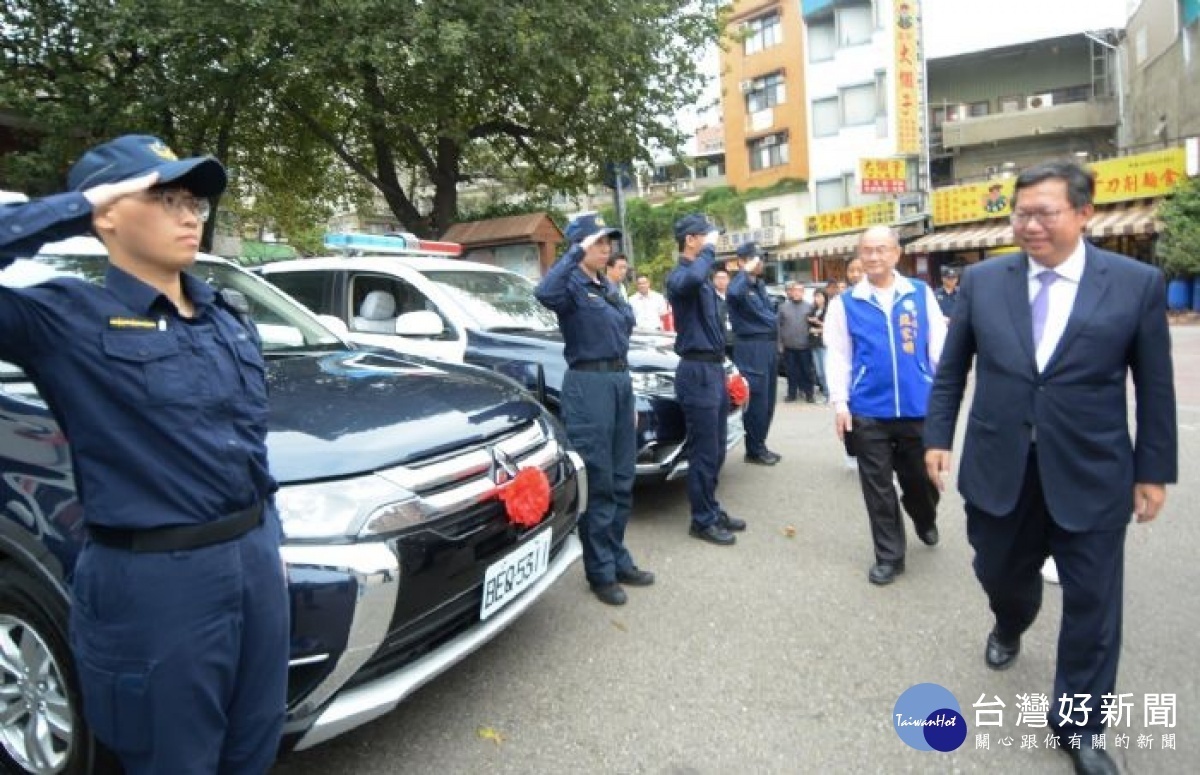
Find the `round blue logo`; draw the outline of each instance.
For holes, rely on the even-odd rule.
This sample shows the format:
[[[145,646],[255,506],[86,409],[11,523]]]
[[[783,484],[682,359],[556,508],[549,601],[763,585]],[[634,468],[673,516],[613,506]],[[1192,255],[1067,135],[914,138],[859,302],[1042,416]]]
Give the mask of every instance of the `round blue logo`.
[[[900,695],[894,707],[892,720],[896,733],[905,744],[917,750],[949,752],[958,749],[966,739],[967,729],[958,701],[950,691],[935,683],[923,683],[912,686]]]

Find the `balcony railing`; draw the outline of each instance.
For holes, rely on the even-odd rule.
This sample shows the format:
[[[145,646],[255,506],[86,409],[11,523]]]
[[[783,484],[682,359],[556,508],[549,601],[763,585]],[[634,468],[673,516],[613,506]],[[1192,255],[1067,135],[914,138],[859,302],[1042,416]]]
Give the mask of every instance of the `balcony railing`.
[[[1005,112],[944,122],[941,128],[941,147],[947,148],[966,147],[1040,135],[1066,134],[1082,130],[1115,127],[1119,124],[1117,105],[1114,99],[1101,99],[1039,106],[1012,112]]]

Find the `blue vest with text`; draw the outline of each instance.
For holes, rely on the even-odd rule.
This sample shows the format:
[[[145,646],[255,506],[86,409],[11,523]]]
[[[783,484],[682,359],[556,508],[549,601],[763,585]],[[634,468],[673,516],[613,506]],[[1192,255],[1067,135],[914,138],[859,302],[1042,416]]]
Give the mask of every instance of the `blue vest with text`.
[[[852,290],[841,294],[852,344],[853,360],[849,398],[850,412],[854,415],[878,419],[919,419],[925,416],[933,378],[933,368],[929,358],[929,339],[926,285],[918,280],[905,278],[912,288],[901,292],[902,281],[898,280],[890,317],[873,297],[866,299],[854,297]]]

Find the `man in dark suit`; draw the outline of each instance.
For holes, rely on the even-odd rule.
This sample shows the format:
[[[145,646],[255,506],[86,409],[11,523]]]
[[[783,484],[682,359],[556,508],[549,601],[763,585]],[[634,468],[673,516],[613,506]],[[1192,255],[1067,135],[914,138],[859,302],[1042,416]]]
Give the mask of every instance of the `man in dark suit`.
[[[1048,163],[1023,171],[1015,184],[1012,219],[1015,239],[1025,252],[986,260],[966,271],[932,391],[925,425],[927,471],[938,486],[949,469],[955,424],[973,358],[977,382],[968,418],[958,482],[966,504],[968,538],[975,551],[974,568],[996,618],[985,648],[986,664],[997,671],[1010,667],[1019,653],[1021,636],[1038,614],[1043,588],[1038,571],[1047,555],[1056,559],[1063,591],[1063,609],[1050,721],[1079,773],[1116,773],[1115,764],[1092,740],[1103,732],[1101,698],[1114,693],[1120,647],[1124,540],[1131,513],[1142,523],[1155,519],[1177,474],[1177,426],[1163,277],[1155,268],[1093,246],[1082,238],[1093,209],[1094,179],[1075,163]],[[1136,442],[1130,439],[1125,380],[1132,371],[1136,401]]]

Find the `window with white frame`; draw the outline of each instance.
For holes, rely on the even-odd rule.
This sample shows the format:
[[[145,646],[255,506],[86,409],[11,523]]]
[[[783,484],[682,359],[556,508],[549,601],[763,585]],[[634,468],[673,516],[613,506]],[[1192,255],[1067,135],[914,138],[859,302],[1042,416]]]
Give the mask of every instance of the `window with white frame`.
[[[777,72],[768,75],[753,79],[750,90],[747,94],[747,113],[754,113],[786,102],[786,89],[782,72]]]
[[[826,98],[812,101],[812,129],[814,137],[822,137],[835,135],[839,132],[841,125],[838,97]]]
[[[876,84],[873,82],[840,89],[841,109],[841,126],[848,127],[873,124],[878,114]]]
[[[809,60],[813,62],[827,61],[834,58],[837,47],[836,27],[833,18],[820,22],[807,23]]]
[[[749,55],[781,43],[782,37],[781,18],[779,12],[775,11],[771,13],[746,21],[743,28],[746,35],[744,42],[744,48],[745,54]]]
[[[849,199],[844,175],[840,177],[817,181],[815,186],[816,202],[816,208],[818,212],[824,212],[849,207]]]
[[[847,47],[870,43],[872,35],[876,27],[874,13],[871,2],[842,6],[836,9],[837,42],[839,47]]]
[[[761,227],[766,228],[782,226],[779,208],[773,208],[771,209],[765,209],[760,212]]]
[[[750,169],[756,171],[784,165],[788,163],[788,137],[786,131],[765,136],[748,142]]]

